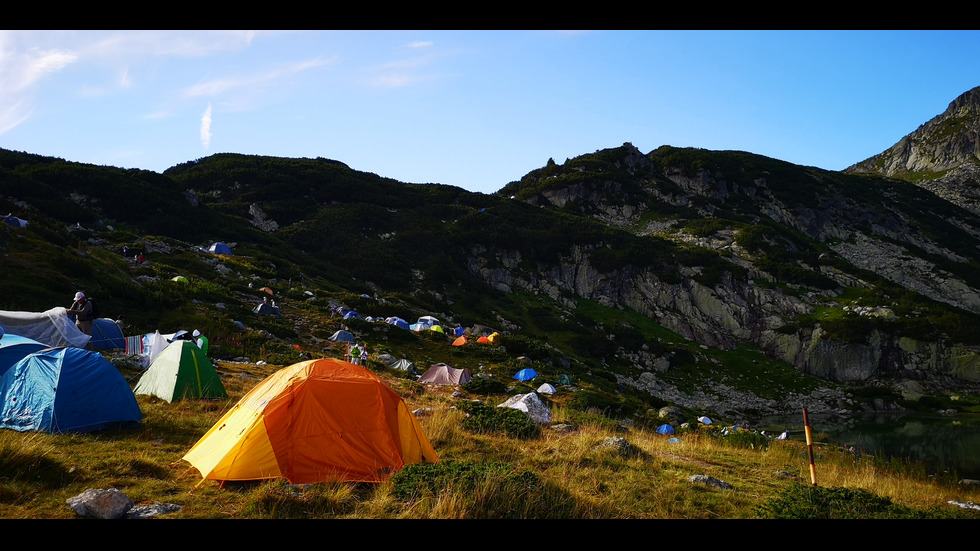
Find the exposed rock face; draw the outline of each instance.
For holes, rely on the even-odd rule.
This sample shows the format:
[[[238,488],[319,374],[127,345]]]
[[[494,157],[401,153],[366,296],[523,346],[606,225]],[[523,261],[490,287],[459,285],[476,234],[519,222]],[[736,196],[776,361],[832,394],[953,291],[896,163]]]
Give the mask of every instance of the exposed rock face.
[[[897,284],[920,293],[934,300],[944,302],[974,312],[980,312],[980,293],[953,275],[939,269],[926,259],[913,256],[909,250],[884,239],[870,237],[861,232],[855,232],[852,240],[835,243],[830,247],[836,252],[856,266],[876,273]],[[966,259],[933,245],[931,250],[959,262],[966,262]]]

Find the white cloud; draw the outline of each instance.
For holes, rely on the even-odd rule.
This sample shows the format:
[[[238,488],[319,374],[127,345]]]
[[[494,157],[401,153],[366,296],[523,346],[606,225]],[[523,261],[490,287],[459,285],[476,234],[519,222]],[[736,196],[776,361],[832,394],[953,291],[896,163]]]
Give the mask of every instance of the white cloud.
[[[28,87],[33,85],[44,76],[51,73],[56,73],[65,67],[78,60],[78,55],[68,51],[59,50],[57,51],[40,51],[32,50],[29,54],[23,69],[21,76],[21,87]]]
[[[275,84],[280,80],[307,70],[323,66],[332,63],[332,59],[325,60],[316,59],[308,61],[286,65],[275,69],[251,75],[217,79],[199,83],[184,90],[183,95],[187,97],[208,96],[215,96],[240,89],[252,89],[269,84]]]
[[[73,91],[87,97],[101,96],[115,89],[133,87],[131,67],[137,67],[154,58],[179,57],[188,58],[201,57],[217,53],[232,52],[248,48],[256,38],[267,32],[250,30],[186,31],[100,31],[0,30],[0,134],[27,121],[33,111],[37,94],[43,86],[62,86],[50,79],[71,65],[83,66],[87,69],[96,66],[108,67],[115,76],[102,82],[91,76],[99,73],[88,72],[90,82],[79,85]]]
[[[33,110],[24,100],[16,100],[10,105],[0,108],[0,135],[21,124],[29,117]],[[9,98],[0,97],[0,101],[5,101]]]
[[[429,41],[418,41],[414,42],[411,42],[409,45],[410,48],[424,48],[433,46],[435,42]]]
[[[37,88],[46,76],[57,73],[78,60],[78,56],[71,51],[60,49],[43,49],[34,48],[23,50],[11,44],[13,37],[7,32],[0,32],[0,135],[21,124],[29,118],[35,108],[33,98]]]
[[[212,135],[211,131],[212,115],[211,116],[212,110],[210,102],[201,119],[201,127],[200,132],[202,145],[206,149],[208,149]]]
[[[430,66],[436,60],[438,56],[429,55],[397,60],[381,64],[370,70],[378,73],[367,80],[371,86],[390,88],[403,87],[440,78],[439,76],[423,74],[421,71]]]

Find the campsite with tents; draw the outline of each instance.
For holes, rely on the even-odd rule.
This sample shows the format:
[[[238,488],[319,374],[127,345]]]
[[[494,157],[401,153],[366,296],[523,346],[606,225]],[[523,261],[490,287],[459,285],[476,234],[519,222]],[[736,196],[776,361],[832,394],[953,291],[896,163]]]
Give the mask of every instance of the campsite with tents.
[[[0,249],[5,256],[4,293],[0,294],[2,425],[0,436],[0,518],[78,518],[67,502],[89,490],[117,490],[133,502],[125,514],[134,519],[163,504],[163,518],[749,518],[809,471],[800,440],[774,441],[742,426],[745,415],[711,392],[708,381],[718,380],[752,393],[751,410],[794,396],[810,396],[826,385],[752,348],[706,348],[637,312],[611,303],[606,295],[575,296],[561,289],[529,290],[526,281],[502,277],[500,267],[555,260],[577,241],[618,243],[601,259],[611,265],[620,250],[643,259],[629,236],[503,197],[469,194],[451,186],[401,184],[324,159],[289,160],[220,154],[173,168],[165,174],[73,165],[64,161],[0,151],[0,168],[19,167],[0,197],[0,206],[26,223],[0,225]],[[79,334],[65,308],[79,289],[95,298],[102,312],[91,337]],[[820,451],[842,485],[855,456],[828,446]],[[706,474],[725,480],[740,491],[701,486],[689,478]],[[361,367],[345,361],[353,345],[368,351]],[[835,407],[846,402],[835,385],[826,399]],[[534,242],[541,246],[514,256],[515,247]],[[732,378],[727,366],[737,366],[746,376]],[[957,497],[967,501],[969,489],[952,488]],[[197,344],[196,331],[207,338],[207,351]],[[775,470],[793,473],[798,479],[774,477]],[[930,481],[906,480],[911,489]]]

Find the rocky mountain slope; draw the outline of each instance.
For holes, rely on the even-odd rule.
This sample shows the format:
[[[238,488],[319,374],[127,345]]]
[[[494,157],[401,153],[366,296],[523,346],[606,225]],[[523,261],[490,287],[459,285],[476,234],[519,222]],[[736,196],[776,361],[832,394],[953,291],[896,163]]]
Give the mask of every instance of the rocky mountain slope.
[[[849,173],[872,173],[905,180],[915,183],[952,202],[975,213],[980,211],[980,86],[963,94],[951,102],[946,110],[921,126],[885,151],[846,169]]]
[[[0,242],[6,270],[0,310],[44,310],[82,288],[102,298],[140,331],[190,323],[208,331],[217,352],[288,363],[304,352],[329,353],[328,336],[341,326],[354,330],[372,349],[425,362],[443,361],[499,376],[528,360],[547,376],[574,373],[585,391],[575,396],[577,407],[635,415],[668,404],[735,417],[792,411],[837,412],[863,404],[914,406],[925,395],[939,405],[952,393],[975,392],[980,373],[980,274],[977,270],[980,215],[964,205],[897,177],[860,170],[829,172],[742,152],[662,147],[645,154],[629,143],[556,163],[552,161],[489,196],[442,185],[412,185],[353,170],[338,161],[221,154],[178,165],[162,174],[85,165],[23,153],[0,151],[0,207],[31,223],[25,228],[2,227]],[[499,330],[507,345],[493,350],[455,350],[446,343],[381,324],[332,319],[330,307],[342,304],[373,316],[411,318],[429,313],[475,332]],[[263,284],[280,290],[284,319],[254,316],[249,305]],[[214,240],[233,243],[235,255],[221,258],[201,251]],[[119,257],[122,246],[148,251],[145,264]],[[968,155],[959,165],[950,160],[944,178],[970,168]],[[950,151],[969,141],[949,132]],[[183,288],[170,281],[179,274],[193,281]]]
[[[913,185],[881,178],[849,175],[800,167],[739,152],[711,152],[664,147],[645,156],[629,144],[540,169],[500,192],[542,207],[588,216],[642,235],[682,244],[699,253],[705,265],[688,260],[671,281],[650,272],[599,274],[563,280],[577,295],[614,297],[613,301],[651,316],[676,332],[710,346],[729,347],[749,341],[804,371],[830,380],[859,381],[894,376],[947,382],[961,378],[976,380],[974,337],[948,338],[954,327],[919,326],[928,319],[939,321],[945,316],[973,319],[980,306],[977,278],[971,273],[976,260],[978,217]],[[590,265],[572,255],[565,266],[580,273]],[[945,303],[953,309],[928,311],[930,301]],[[709,269],[717,274],[711,281],[703,276]],[[549,276],[548,285],[564,279]]]

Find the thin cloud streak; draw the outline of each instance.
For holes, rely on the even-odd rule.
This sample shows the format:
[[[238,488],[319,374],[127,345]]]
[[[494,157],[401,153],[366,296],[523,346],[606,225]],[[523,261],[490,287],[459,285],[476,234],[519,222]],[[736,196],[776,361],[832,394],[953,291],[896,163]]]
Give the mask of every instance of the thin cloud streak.
[[[334,59],[322,60],[318,59],[286,66],[282,68],[251,76],[220,79],[216,79],[191,86],[183,91],[182,96],[188,98],[203,96],[215,96],[242,88],[252,88],[269,83],[274,83],[278,80],[289,77],[302,72],[324,66],[332,63]]]
[[[201,143],[206,151],[209,147],[212,134],[211,130],[212,116],[212,108],[210,103],[209,103],[206,110],[203,115],[201,121],[201,128],[200,132],[201,136]]]

